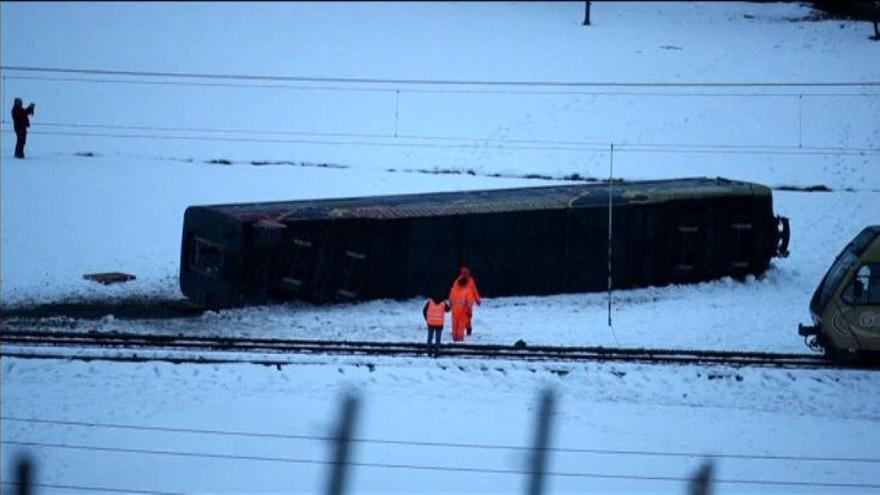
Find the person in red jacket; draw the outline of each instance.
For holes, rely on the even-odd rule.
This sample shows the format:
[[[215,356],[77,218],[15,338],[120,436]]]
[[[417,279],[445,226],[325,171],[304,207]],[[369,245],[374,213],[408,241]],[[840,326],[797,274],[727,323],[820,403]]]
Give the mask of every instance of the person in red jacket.
[[[452,311],[453,329],[453,341],[464,341],[465,332],[470,336],[472,332],[472,308],[474,304],[481,305],[479,293],[476,287],[476,283],[467,267],[461,267],[459,273],[450,290],[449,299]]]
[[[436,357],[439,353],[439,346],[445,318],[445,313],[450,311],[450,307],[449,303],[436,297],[433,297],[428,300],[423,308],[423,314],[428,328],[427,349],[427,353],[429,357]]]

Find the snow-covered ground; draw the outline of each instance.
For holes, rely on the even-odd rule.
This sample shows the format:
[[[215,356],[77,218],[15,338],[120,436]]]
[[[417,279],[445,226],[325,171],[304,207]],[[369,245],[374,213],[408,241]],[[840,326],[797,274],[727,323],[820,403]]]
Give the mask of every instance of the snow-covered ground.
[[[183,209],[190,204],[320,196],[322,191],[341,196],[520,185],[536,181],[450,175],[430,176],[344,169],[228,166],[135,160],[120,162],[108,157],[71,157],[66,160],[33,158],[24,167],[16,163],[3,168],[3,287],[6,304],[56,300],[73,297],[178,296],[177,278]],[[679,347],[797,351],[805,349],[796,335],[797,323],[808,321],[807,302],[818,281],[843,244],[864,226],[876,221],[877,192],[802,193],[776,191],[775,210],[792,218],[791,257],[777,260],[763,279],[738,283],[729,279],[697,285],[616,292],[613,301],[614,333],[607,328],[607,296],[602,293],[492,299],[476,310],[476,342],[511,343],[521,338],[534,343]],[[159,331],[326,338],[410,340],[422,338],[421,299],[399,302],[382,300],[351,306],[313,306],[301,304],[222,311],[179,321],[148,322],[111,319],[81,322],[77,327],[88,330]],[[82,274],[115,269],[136,274],[139,280],[119,286],[104,287],[81,279]],[[63,175],[68,183],[85,187],[58,188],[50,195],[35,193]]]
[[[688,478],[708,455],[801,456],[801,460],[717,458],[717,477],[721,480],[797,481],[819,483],[876,483],[878,380],[855,372],[804,371],[611,365],[537,365],[418,359],[370,360],[371,368],[360,358],[303,359],[303,363],[280,369],[238,365],[223,366],[139,365],[3,360],[4,394],[4,416],[162,428],[158,431],[71,425],[51,425],[3,420],[3,440],[157,451],[165,453],[119,452],[31,447],[42,456],[41,479],[78,485],[195,493],[262,493],[319,492],[325,479],[330,452],[329,442],[318,439],[330,435],[340,413],[339,399],[346,390],[360,390],[362,402],[354,437],[379,440],[435,442],[447,445],[392,445],[369,441],[354,444],[354,461],[371,465],[352,468],[354,492],[516,493],[525,488],[525,475],[488,473],[479,470],[528,471],[527,452],[513,449],[467,448],[453,444],[524,447],[531,444],[539,388],[552,387],[558,394],[551,444],[558,449],[595,449],[591,452],[552,451],[548,470],[559,473]],[[555,476],[548,480],[547,493],[685,493],[685,482]],[[716,493],[868,493],[872,490],[822,487],[719,484]],[[277,461],[171,456],[168,451],[318,461],[314,464]],[[307,438],[252,437],[173,431],[168,428],[298,436]],[[809,460],[802,457],[872,459],[876,462]],[[375,464],[452,468],[445,470],[379,467]],[[674,452],[694,454],[677,458],[646,454]],[[4,457],[18,449],[4,446]]]
[[[708,3],[593,3],[593,26],[582,27],[582,3],[142,4],[0,3],[3,123],[0,138],[0,295],[3,308],[64,300],[178,296],[177,271],[183,212],[188,205],[543,185],[556,182],[523,178],[528,175],[606,177],[613,142],[615,176],[630,180],[690,176],[721,176],[779,186],[828,185],[831,193],[774,192],[775,211],[792,219],[791,257],[775,260],[764,278],[740,283],[729,280],[615,293],[613,333],[607,326],[605,294],[486,299],[476,311],[474,342],[529,343],[802,351],[795,326],[808,320],[808,298],[835,255],[864,225],[880,223],[880,94],[876,86],[780,87],[477,86],[112,76],[15,71],[7,67],[28,66],[171,72],[358,78],[584,82],[859,82],[880,80],[880,53],[865,22],[802,21],[812,10],[796,4]],[[550,383],[560,394],[555,445],[565,447],[763,454],[878,457],[875,376],[866,372],[744,370],[593,365],[573,367],[564,376],[507,362],[503,370],[414,359],[379,361],[373,373],[358,360],[328,358],[278,370],[235,366],[87,364],[2,358],[2,416],[248,431],[323,434],[334,417],[340,386],[362,389],[366,401],[361,432],[368,437],[525,445],[537,389]],[[39,476],[48,483],[195,492],[243,491],[257,478],[256,491],[317,490],[326,466],[175,458],[132,453],[114,457],[58,448],[37,450],[47,463]],[[77,329],[383,340],[422,340],[421,299],[323,307],[300,304],[223,311],[177,321],[85,321],[72,323]],[[21,423],[2,420],[3,439],[320,459],[325,452],[320,442],[294,446],[199,435],[159,435]],[[352,484],[357,491],[516,491],[524,480],[516,475],[361,468]],[[719,478],[879,483],[870,463],[721,460]],[[357,447],[357,461],[523,469],[518,453],[363,446]],[[696,468],[698,459],[558,454],[550,467],[554,471],[682,477]],[[674,482],[553,477],[551,490],[683,492]],[[11,159],[14,142],[8,112],[15,96],[38,103],[24,162]],[[107,288],[81,280],[81,274],[111,269],[137,274],[137,281]],[[809,491],[809,486],[722,485],[718,493]],[[4,470],[15,447],[3,443]],[[437,175],[418,172],[437,169],[462,173]],[[853,491],[824,487],[813,493]]]

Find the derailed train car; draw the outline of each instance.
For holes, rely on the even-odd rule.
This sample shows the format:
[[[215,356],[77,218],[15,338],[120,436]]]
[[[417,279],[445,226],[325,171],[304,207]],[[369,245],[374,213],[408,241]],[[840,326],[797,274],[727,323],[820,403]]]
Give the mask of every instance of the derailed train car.
[[[297,299],[324,302],[407,297],[445,294],[460,264],[469,266],[478,278],[482,294],[492,297],[598,291],[608,287],[609,184],[594,183],[561,186],[189,207],[185,213],[182,241],[180,279],[181,291],[196,304],[216,308]],[[765,272],[773,256],[787,256],[789,233],[787,218],[774,216],[770,188],[716,177],[616,183],[611,188],[613,286],[617,289],[703,281],[726,276],[740,277]]]

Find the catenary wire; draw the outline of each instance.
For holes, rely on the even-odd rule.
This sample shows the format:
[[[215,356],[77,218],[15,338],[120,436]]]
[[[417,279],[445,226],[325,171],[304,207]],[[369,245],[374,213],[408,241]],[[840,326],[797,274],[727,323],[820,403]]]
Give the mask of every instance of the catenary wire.
[[[129,430],[158,432],[203,434],[221,436],[257,438],[271,438],[289,440],[306,440],[331,441],[334,437],[326,436],[252,432],[137,425],[29,418],[10,416],[0,416],[0,420],[36,424]],[[850,457],[828,457],[747,454],[727,453],[667,452],[659,451],[585,448],[547,447],[547,451],[563,453],[624,455],[667,457],[711,458],[789,461],[876,463],[880,463],[880,458]],[[460,448],[490,450],[510,450],[529,451],[530,447],[494,444],[443,442],[365,438],[352,438],[352,442],[391,445],[405,445],[412,446]]]
[[[640,90],[620,91],[515,90],[497,89],[380,88],[332,86],[311,86],[280,84],[219,83],[172,80],[164,81],[148,80],[79,78],[74,77],[19,76],[12,75],[3,77],[13,80],[43,81],[52,82],[77,82],[97,84],[146,85],[192,87],[206,87],[316,91],[367,92],[393,93],[397,91],[408,93],[429,94],[480,94],[525,95],[576,96],[641,96],[664,97],[783,97],[787,98],[798,97],[880,97],[880,92],[817,92],[813,93],[745,92],[699,92],[689,91],[661,92]]]
[[[234,129],[179,127],[151,126],[134,125],[82,123],[40,122],[39,127],[90,129],[129,130],[163,132],[182,132],[205,133],[236,134],[263,135],[302,136],[333,137],[383,138],[393,138],[387,134],[369,133],[334,132],[294,131],[272,130]]]
[[[468,149],[527,150],[542,151],[582,151],[607,152],[607,146],[591,145],[558,145],[554,146],[502,145],[489,144],[493,142],[505,143],[505,141],[490,139],[474,139],[481,142],[468,144],[403,142],[387,142],[347,140],[293,139],[205,136],[185,135],[167,135],[99,132],[56,131],[35,129],[29,134],[80,137],[193,141],[234,142],[245,142],[275,144],[300,144],[411,148]],[[860,149],[791,147],[783,149],[768,149],[761,146],[750,148],[692,147],[668,145],[615,144],[615,151],[625,153],[731,154],[758,155],[786,155],[807,156],[811,155],[838,156],[854,155],[859,156],[880,154],[880,150],[868,148]],[[422,136],[414,139],[428,140],[432,137]],[[383,139],[402,139],[389,136],[383,136]],[[13,132],[10,128],[5,132]]]
[[[81,485],[50,483],[29,483],[28,486],[36,488],[47,488],[74,491],[96,492],[103,493],[117,493],[137,495],[187,495],[187,492],[175,492],[148,490],[141,490],[113,487],[101,487]],[[22,483],[16,482],[2,481],[2,485],[15,486],[22,486]]]
[[[537,144],[545,145],[607,147],[608,143],[595,141],[548,140],[544,139],[515,139],[484,137],[442,136],[406,134],[393,135],[373,133],[292,131],[270,130],[233,129],[178,127],[82,123],[42,122],[38,126],[57,128],[128,130],[159,132],[177,132],[293,136],[328,137],[345,137],[387,139],[408,139],[432,141],[458,141],[486,143]],[[623,143],[614,144],[618,147],[625,147],[629,146],[650,148],[726,150],[800,150],[831,153],[842,152],[871,154],[880,153],[880,149],[868,148],[857,148],[769,145],[729,144],[646,143]]]
[[[50,131],[32,130],[28,134],[36,134],[79,137],[94,137],[166,140],[231,142],[246,142],[276,144],[302,144],[364,146],[406,148],[434,148],[447,149],[460,148],[464,149],[475,148],[559,151],[603,151],[603,148],[548,146],[503,146],[483,144],[455,144],[421,143],[381,142],[372,141],[300,139],[257,138],[237,137],[195,136],[140,134],[101,133],[97,132],[89,133],[82,132]]]
[[[333,465],[333,461],[266,456],[250,456],[240,455],[129,448],[19,441],[15,440],[1,440],[0,444],[30,447],[63,449],[165,456],[174,457],[200,458],[245,461],[275,462],[292,464]],[[527,470],[428,465],[393,463],[349,462],[349,466],[355,467],[450,472],[465,472],[483,474],[527,475],[535,473]],[[813,482],[785,480],[719,479],[713,479],[714,483],[723,484],[832,488],[880,489],[880,484],[866,483]],[[616,479],[627,480],[689,482],[690,478],[670,476],[652,476],[644,475],[554,471],[542,473],[547,476],[575,478]]]
[[[638,82],[616,81],[515,81],[460,79],[417,79],[358,77],[331,77],[276,75],[233,74],[133,70],[117,70],[86,68],[73,68],[0,65],[0,70],[7,70],[25,72],[102,75],[133,77],[153,77],[234,80],[250,80],[360,84],[384,84],[486,86],[539,87],[661,87],[665,88],[680,87],[880,87],[880,81],[795,81],[703,82]]]

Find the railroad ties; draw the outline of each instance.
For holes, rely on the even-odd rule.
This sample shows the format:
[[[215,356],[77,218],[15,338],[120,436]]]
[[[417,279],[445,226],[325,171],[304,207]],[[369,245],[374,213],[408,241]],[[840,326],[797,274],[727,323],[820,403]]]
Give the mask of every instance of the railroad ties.
[[[289,364],[296,355],[337,355],[403,357],[423,356],[425,352],[424,344],[414,342],[338,341],[285,339],[264,339],[198,336],[186,337],[170,335],[32,331],[11,331],[0,334],[3,346],[0,357],[52,358],[127,361],[162,361],[203,363],[226,362],[255,362],[261,364]],[[441,347],[443,357],[451,358],[565,362],[628,362],[654,364],[711,364],[741,367],[750,366],[797,368],[831,368],[842,367],[815,354],[666,349],[497,345],[447,344]]]

